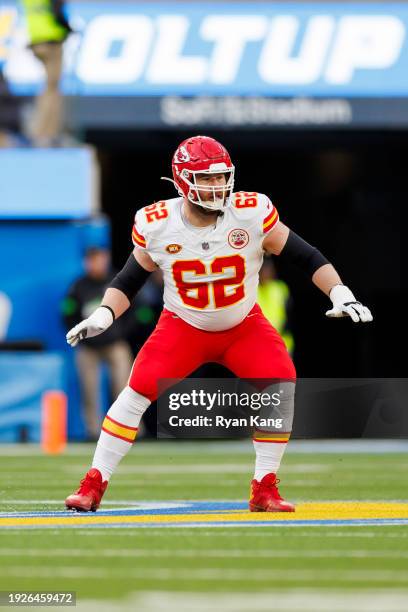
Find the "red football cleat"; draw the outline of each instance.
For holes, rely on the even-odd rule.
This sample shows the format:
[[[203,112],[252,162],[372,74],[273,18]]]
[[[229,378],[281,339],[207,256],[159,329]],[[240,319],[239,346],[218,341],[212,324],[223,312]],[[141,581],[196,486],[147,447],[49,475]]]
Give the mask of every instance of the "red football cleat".
[[[100,471],[95,468],[91,468],[87,473],[84,478],[80,483],[80,488],[71,495],[66,498],[65,503],[67,509],[69,509],[86,512],[90,511],[95,512],[99,507],[103,495],[108,485],[108,481],[102,482],[102,476]]]
[[[252,480],[251,487],[251,496],[249,502],[249,508],[251,512],[295,512],[295,506],[289,502],[285,501],[280,495],[277,486],[280,481],[276,478],[276,474],[271,473],[264,476],[261,481]]]

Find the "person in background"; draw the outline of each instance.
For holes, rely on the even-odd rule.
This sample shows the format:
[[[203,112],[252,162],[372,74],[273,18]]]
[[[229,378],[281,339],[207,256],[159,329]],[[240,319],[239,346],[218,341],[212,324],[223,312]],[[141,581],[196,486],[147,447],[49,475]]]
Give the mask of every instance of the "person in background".
[[[62,72],[63,44],[72,30],[64,14],[64,0],[21,0],[25,14],[29,40],[29,45],[37,59],[43,64],[46,75],[46,86],[36,100],[32,125],[32,139],[35,146],[43,147],[57,145],[61,135],[63,111],[63,99],[59,89],[59,84]]]
[[[88,439],[93,440],[99,437],[102,416],[99,409],[99,373],[101,364],[106,362],[110,374],[112,393],[115,397],[127,383],[132,365],[133,359],[129,346],[123,339],[124,333],[123,326],[120,324],[111,328],[108,333],[96,338],[85,339],[76,350],[76,359],[81,388],[83,407]],[[110,252],[105,248],[92,247],[87,250],[85,257],[85,275],[77,279],[71,286],[63,301],[62,307],[64,322],[68,330],[90,314],[100,302],[106,288],[113,277],[115,272],[111,270]]]
[[[285,343],[288,352],[292,355],[294,348],[294,339],[290,329],[290,318],[292,307],[292,303],[289,288],[285,282],[277,278],[276,267],[271,259],[265,259],[259,274],[258,296],[257,301],[264,315],[275,328],[281,336]]]

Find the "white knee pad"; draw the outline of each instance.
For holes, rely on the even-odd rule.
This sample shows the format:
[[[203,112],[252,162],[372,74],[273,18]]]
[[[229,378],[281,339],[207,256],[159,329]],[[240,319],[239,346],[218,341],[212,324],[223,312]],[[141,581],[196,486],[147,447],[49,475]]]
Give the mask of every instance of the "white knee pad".
[[[118,396],[116,400],[112,405],[107,414],[121,423],[125,423],[131,426],[138,426],[140,420],[144,413],[151,403],[150,400],[132,389],[127,385]]]

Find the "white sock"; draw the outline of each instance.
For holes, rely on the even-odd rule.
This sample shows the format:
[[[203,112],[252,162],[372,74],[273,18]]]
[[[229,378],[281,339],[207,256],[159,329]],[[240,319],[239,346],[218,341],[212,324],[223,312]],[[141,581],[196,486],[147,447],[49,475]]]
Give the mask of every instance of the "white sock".
[[[256,455],[254,478],[258,481],[261,481],[266,474],[272,473],[276,474],[280,466],[281,460],[285,451],[287,446],[287,442],[273,443],[275,442],[261,442],[253,440],[253,443]]]
[[[102,424],[102,430],[97,445],[92,463],[92,467],[97,469],[101,472],[103,481],[108,480],[122,459],[130,449],[136,437],[141,418],[151,401],[127,386],[119,395],[115,402],[111,406]]]

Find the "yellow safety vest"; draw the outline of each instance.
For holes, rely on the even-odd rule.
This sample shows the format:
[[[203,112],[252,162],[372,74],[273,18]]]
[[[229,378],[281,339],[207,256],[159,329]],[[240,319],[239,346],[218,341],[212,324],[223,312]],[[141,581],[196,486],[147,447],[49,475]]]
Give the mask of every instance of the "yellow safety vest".
[[[289,289],[285,282],[280,280],[272,280],[262,285],[260,284],[258,290],[258,302],[265,316],[275,328],[282,337],[289,352],[292,353],[294,348],[294,340],[292,334],[285,330],[287,319],[286,304],[289,297]]]
[[[28,32],[31,45],[47,42],[61,42],[67,37],[67,29],[57,21],[53,12],[52,7],[51,0],[22,0],[25,11]]]

